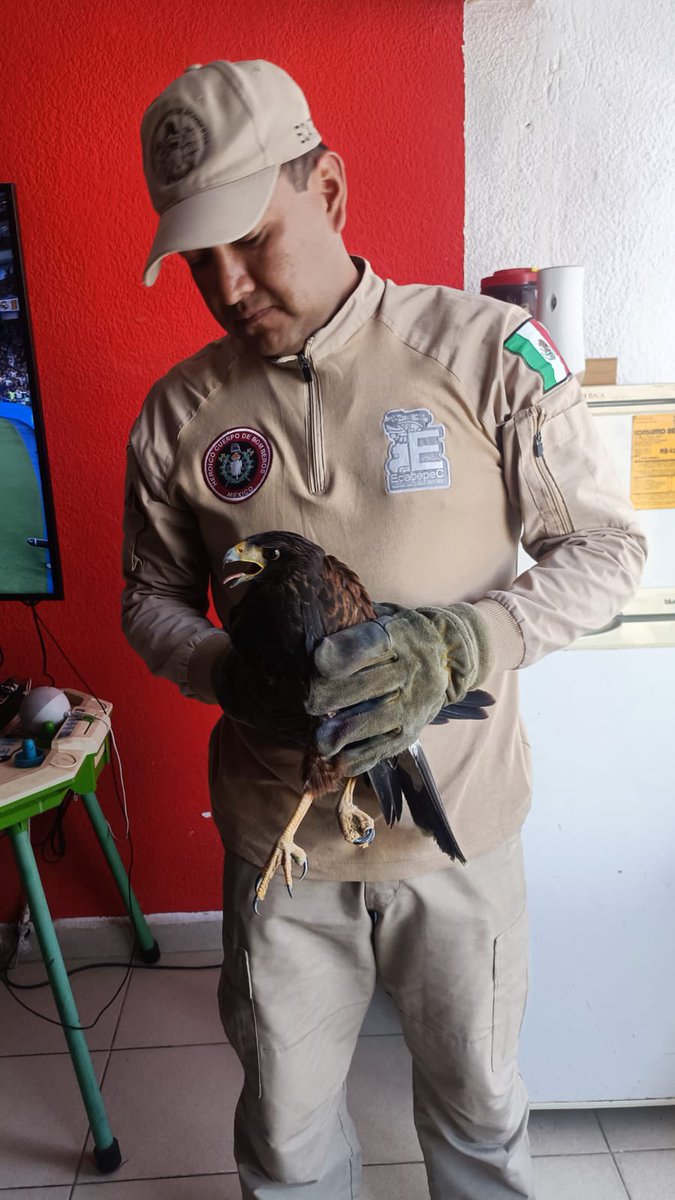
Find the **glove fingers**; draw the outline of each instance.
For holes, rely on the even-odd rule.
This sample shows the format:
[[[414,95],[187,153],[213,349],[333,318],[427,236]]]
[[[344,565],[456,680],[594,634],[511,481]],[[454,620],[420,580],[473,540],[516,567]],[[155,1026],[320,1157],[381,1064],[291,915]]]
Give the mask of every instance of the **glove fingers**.
[[[397,703],[399,692],[394,692],[390,696],[343,709],[334,716],[328,718],[319,725],[315,732],[315,743],[320,753],[327,757],[332,757],[344,748],[354,743],[392,733],[400,733],[400,709]]]
[[[314,653],[314,668],[320,675],[329,678],[344,678],[373,664],[383,662],[394,657],[389,636],[381,625],[373,621],[366,621],[322,639]]]
[[[365,668],[350,676],[327,679],[320,676],[313,676],[305,703],[306,712],[316,716],[320,716],[383,697],[393,692],[398,692],[403,682],[401,675],[401,664],[397,661],[392,661]]]

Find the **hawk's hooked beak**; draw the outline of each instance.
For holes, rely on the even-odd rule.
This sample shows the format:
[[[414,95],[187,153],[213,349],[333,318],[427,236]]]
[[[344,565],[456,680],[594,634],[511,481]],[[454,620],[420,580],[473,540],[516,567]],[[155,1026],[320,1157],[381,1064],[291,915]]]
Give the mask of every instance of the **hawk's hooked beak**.
[[[223,559],[222,565],[225,572],[223,583],[228,586],[233,587],[259,574],[264,570],[266,563],[262,552],[259,547],[246,541],[237,544],[227,551]],[[252,569],[232,571],[231,566],[243,564]]]

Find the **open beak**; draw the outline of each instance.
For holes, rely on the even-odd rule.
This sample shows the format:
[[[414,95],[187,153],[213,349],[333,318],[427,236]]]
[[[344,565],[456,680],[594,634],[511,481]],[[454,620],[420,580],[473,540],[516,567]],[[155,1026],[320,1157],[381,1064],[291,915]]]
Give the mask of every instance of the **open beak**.
[[[223,584],[232,587],[247,581],[262,571],[266,565],[259,547],[244,541],[230,548],[224,556],[222,564],[224,573]],[[236,569],[242,567],[246,569]]]

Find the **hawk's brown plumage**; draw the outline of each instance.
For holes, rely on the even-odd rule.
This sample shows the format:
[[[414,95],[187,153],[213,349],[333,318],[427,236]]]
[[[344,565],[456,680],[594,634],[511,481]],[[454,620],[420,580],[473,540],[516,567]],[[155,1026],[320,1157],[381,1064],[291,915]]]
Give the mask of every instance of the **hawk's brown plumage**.
[[[259,689],[263,681],[271,705],[286,717],[297,713],[297,729],[286,723],[286,736],[295,734],[294,741],[303,738],[306,748],[303,770],[303,786],[314,798],[336,790],[344,776],[339,757],[324,759],[317,751],[311,736],[319,719],[306,716],[301,700],[308,689],[314,649],[321,638],[377,617],[372,602],[355,572],[318,546],[297,534],[274,531],[250,537],[244,544],[248,550],[254,545],[267,559],[264,568],[248,584],[241,602],[231,610],[229,629],[234,647],[257,677]]]
[[[353,806],[354,778],[348,778],[339,753],[329,759],[319,753],[313,735],[321,719],[306,715],[303,704],[309,690],[314,650],[321,639],[378,616],[361,581],[349,567],[300,535],[276,530],[248,538],[225,554],[226,583],[238,584],[247,580],[242,600],[231,611],[229,629],[234,648],[262,700],[266,725],[278,729],[279,736],[305,747],[302,769],[302,798],[291,821],[275,845],[257,886],[257,899],[263,899],[274,871],[282,864],[289,892],[292,886],[292,860],[306,868],[306,854],[292,839],[312,801],[345,785],[337,807],[339,822],[346,840],[356,845],[367,845],[374,835],[373,819]],[[417,743],[409,752],[381,763],[368,774],[389,825],[400,818],[404,794],[416,824],[434,836],[444,852],[463,861],[423,752]],[[448,716],[483,715],[477,700],[471,713],[448,712]],[[258,568],[251,576],[240,567],[248,562]]]

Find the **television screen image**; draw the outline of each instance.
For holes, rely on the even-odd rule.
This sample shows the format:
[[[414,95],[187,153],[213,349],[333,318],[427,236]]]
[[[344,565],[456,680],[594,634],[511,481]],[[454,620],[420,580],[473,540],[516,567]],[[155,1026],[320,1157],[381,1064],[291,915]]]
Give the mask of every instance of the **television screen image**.
[[[0,599],[62,599],[61,572],[46,447],[16,213],[16,197],[13,185],[0,183]]]

